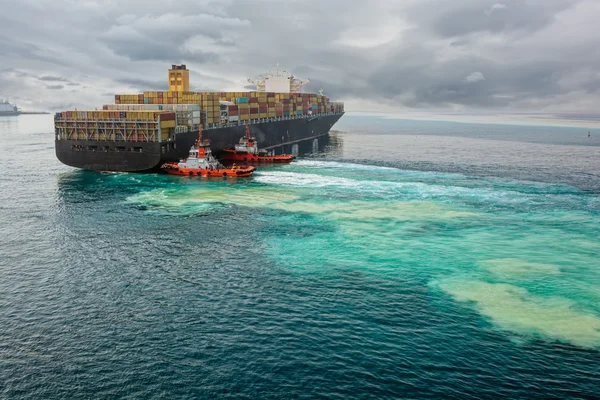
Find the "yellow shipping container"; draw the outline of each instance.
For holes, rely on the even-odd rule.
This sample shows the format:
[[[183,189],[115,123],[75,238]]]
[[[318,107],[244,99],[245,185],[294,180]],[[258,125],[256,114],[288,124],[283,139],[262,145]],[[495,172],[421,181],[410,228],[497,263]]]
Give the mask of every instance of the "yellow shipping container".
[[[175,128],[176,124],[176,121],[174,120],[171,120],[167,121],[161,121],[160,124],[160,128],[162,129],[171,128]]]

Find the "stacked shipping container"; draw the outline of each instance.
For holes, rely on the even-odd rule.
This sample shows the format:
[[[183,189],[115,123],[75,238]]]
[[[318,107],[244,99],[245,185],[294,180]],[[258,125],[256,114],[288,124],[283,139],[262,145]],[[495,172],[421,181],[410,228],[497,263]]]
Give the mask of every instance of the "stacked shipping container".
[[[153,105],[196,104],[200,106],[200,111],[205,114],[202,123],[215,124],[221,124],[220,102],[232,102],[222,109],[227,112],[230,121],[262,119],[280,117],[287,117],[293,115],[305,115],[327,113],[344,113],[343,102],[331,102],[328,97],[316,94],[298,93],[243,92],[146,92],[136,95],[121,94],[115,96],[115,105],[141,105],[146,109]]]

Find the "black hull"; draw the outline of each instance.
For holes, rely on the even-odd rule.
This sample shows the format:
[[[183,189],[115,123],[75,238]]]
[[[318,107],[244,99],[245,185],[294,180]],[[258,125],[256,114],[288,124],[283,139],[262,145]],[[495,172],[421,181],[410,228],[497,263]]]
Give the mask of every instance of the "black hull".
[[[165,161],[176,161],[187,156],[189,149],[194,143],[198,136],[196,130],[177,134],[174,141],[159,143],[125,142],[112,142],[81,140],[55,140],[56,157],[63,163],[70,166],[90,170],[103,171],[140,172],[158,169]],[[251,134],[256,137],[261,148],[269,148],[297,142],[326,135],[343,114],[317,116],[310,118],[302,118],[258,123],[250,125]],[[216,153],[228,147],[233,147],[246,132],[245,125],[203,130],[203,136],[211,140],[211,149]]]

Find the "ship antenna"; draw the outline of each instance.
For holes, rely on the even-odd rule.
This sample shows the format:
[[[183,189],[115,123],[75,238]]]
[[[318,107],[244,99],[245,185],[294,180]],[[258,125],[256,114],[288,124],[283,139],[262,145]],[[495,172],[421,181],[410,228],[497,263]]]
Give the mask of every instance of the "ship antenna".
[[[250,132],[249,125],[247,122],[246,127],[246,138],[249,139],[250,139]]]
[[[200,144],[202,141],[202,124],[199,124],[198,129],[198,143]]]

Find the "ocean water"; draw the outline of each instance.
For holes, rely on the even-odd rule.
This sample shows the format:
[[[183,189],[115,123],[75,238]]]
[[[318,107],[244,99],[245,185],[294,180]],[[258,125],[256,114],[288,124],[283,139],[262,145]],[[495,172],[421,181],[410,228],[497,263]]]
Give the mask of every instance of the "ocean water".
[[[471,398],[591,398],[600,394],[600,133],[579,128],[510,126],[398,120],[345,115],[329,137],[291,149],[301,155],[292,165],[260,168],[250,180],[209,180],[153,174],[97,173],[72,169],[56,161],[50,116],[0,118],[0,394],[4,398]]]

